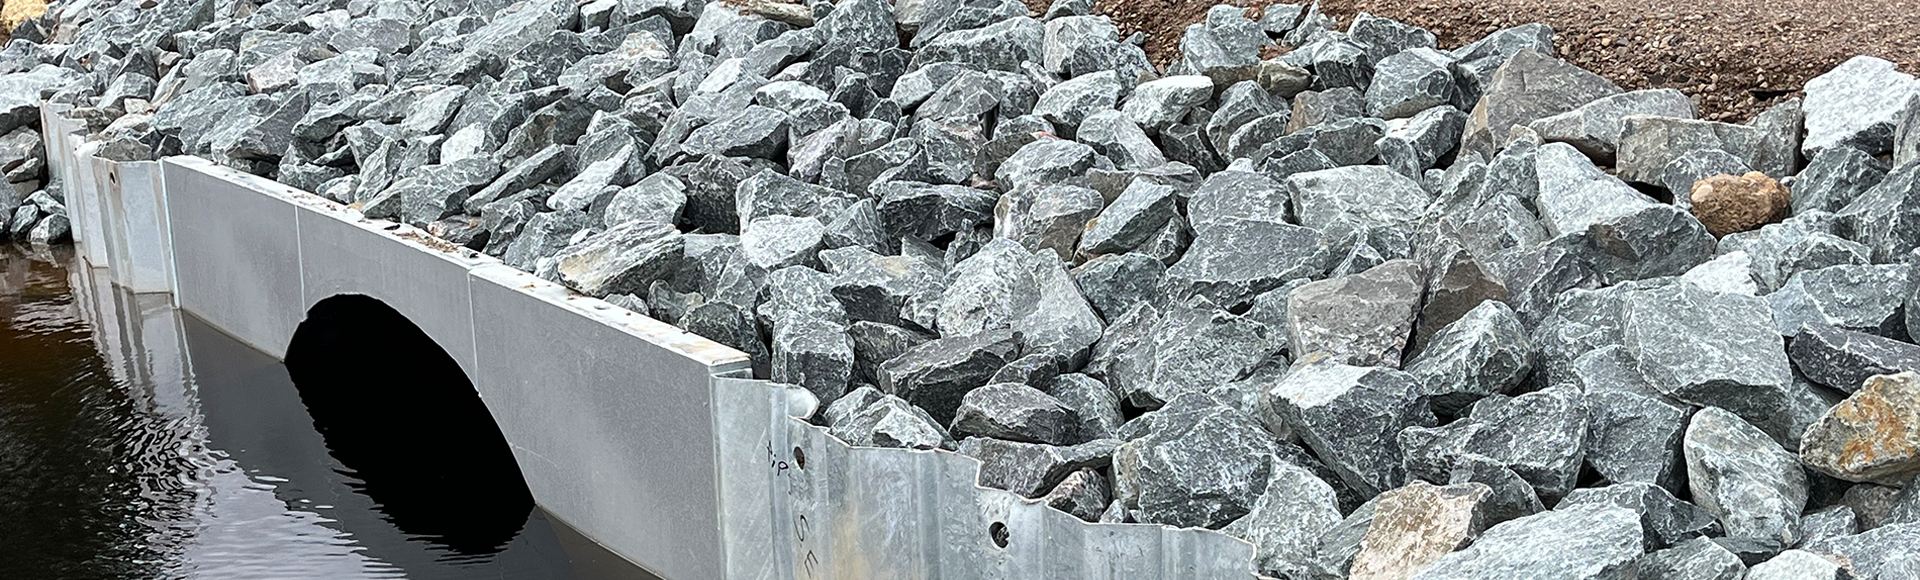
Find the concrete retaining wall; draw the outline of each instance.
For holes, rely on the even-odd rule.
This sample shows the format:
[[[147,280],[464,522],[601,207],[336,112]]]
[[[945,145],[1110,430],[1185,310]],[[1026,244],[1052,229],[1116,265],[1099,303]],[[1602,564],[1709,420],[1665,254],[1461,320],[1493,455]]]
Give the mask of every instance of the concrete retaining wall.
[[[77,241],[87,261],[113,269],[116,285],[171,293],[177,306],[263,352],[280,358],[308,307],[338,294],[362,294],[382,300],[412,320],[460,363],[506,436],[537,502],[571,526],[655,574],[673,580],[980,578],[1251,578],[1253,546],[1216,532],[1147,525],[1091,524],[1013,494],[976,486],[979,462],[950,452],[854,448],[801,420],[821,404],[805,391],[750,379],[746,355],[683,330],[582,295],[400,224],[375,220],[311,194],[188,156],[128,164],[96,159],[72,120],[46,112],[49,153],[65,189]],[[1006,545],[994,542],[995,529],[1005,529]]]

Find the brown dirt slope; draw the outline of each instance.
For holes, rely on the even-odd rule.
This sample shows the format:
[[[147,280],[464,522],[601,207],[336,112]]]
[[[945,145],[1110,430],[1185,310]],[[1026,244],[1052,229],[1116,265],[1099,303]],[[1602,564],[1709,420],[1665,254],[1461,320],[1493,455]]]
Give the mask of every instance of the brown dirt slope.
[[[1860,53],[1895,61],[1907,72],[1920,74],[1920,0],[1604,0],[1324,0],[1322,10],[1346,23],[1359,11],[1396,19],[1435,31],[1442,48],[1458,47],[1504,27],[1540,21],[1555,27],[1560,56],[1611,79],[1626,89],[1676,88],[1696,98],[1706,119],[1742,121],[1780,98],[1793,95],[1809,79]],[[1125,33],[1147,32],[1149,55],[1162,64],[1177,54],[1179,36],[1187,25],[1202,19],[1215,0],[1096,0],[1096,11],[1113,17]],[[1255,9],[1273,2],[1269,0],[1232,0],[1227,3]],[[1037,13],[1046,9],[1047,0],[1027,0]]]
[[[0,46],[10,40],[11,32],[20,22],[38,17],[46,12],[47,0],[0,0]]]

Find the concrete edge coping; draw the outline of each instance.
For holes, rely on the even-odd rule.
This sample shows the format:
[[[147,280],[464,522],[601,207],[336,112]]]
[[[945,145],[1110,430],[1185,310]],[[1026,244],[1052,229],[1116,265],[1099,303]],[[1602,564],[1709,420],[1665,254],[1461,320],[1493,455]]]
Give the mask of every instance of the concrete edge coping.
[[[473,277],[513,288],[571,312],[599,322],[708,366],[715,375],[730,374],[750,367],[750,359],[745,353],[712,340],[578,292],[507,265],[495,258],[467,248],[452,245],[410,225],[384,220],[367,218],[356,209],[266,178],[242,172],[196,156],[166,156],[162,161],[189,168],[355,226],[381,234],[386,238],[432,256],[461,266]]]

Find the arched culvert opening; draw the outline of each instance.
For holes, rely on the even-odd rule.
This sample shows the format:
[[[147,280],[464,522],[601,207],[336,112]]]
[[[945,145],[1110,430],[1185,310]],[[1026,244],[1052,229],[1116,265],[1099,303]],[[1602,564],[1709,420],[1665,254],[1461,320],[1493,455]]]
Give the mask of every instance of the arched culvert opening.
[[[442,544],[458,555],[490,554],[501,550],[523,529],[534,503],[505,439],[468,378],[454,359],[405,316],[377,299],[360,295],[338,295],[315,303],[292,337],[284,364],[331,454],[361,482],[358,486],[401,532]]]

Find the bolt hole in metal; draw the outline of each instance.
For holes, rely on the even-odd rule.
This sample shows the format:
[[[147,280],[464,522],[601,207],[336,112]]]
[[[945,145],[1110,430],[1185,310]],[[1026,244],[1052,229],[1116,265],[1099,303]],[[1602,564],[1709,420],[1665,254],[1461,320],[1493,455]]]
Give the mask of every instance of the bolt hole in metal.
[[[993,522],[988,529],[989,534],[996,546],[1000,548],[1007,548],[1010,538],[1010,533],[1005,523],[1001,522]]]
[[[805,469],[806,465],[806,461],[805,454],[802,448],[795,446],[792,451],[795,466],[801,469]]]

